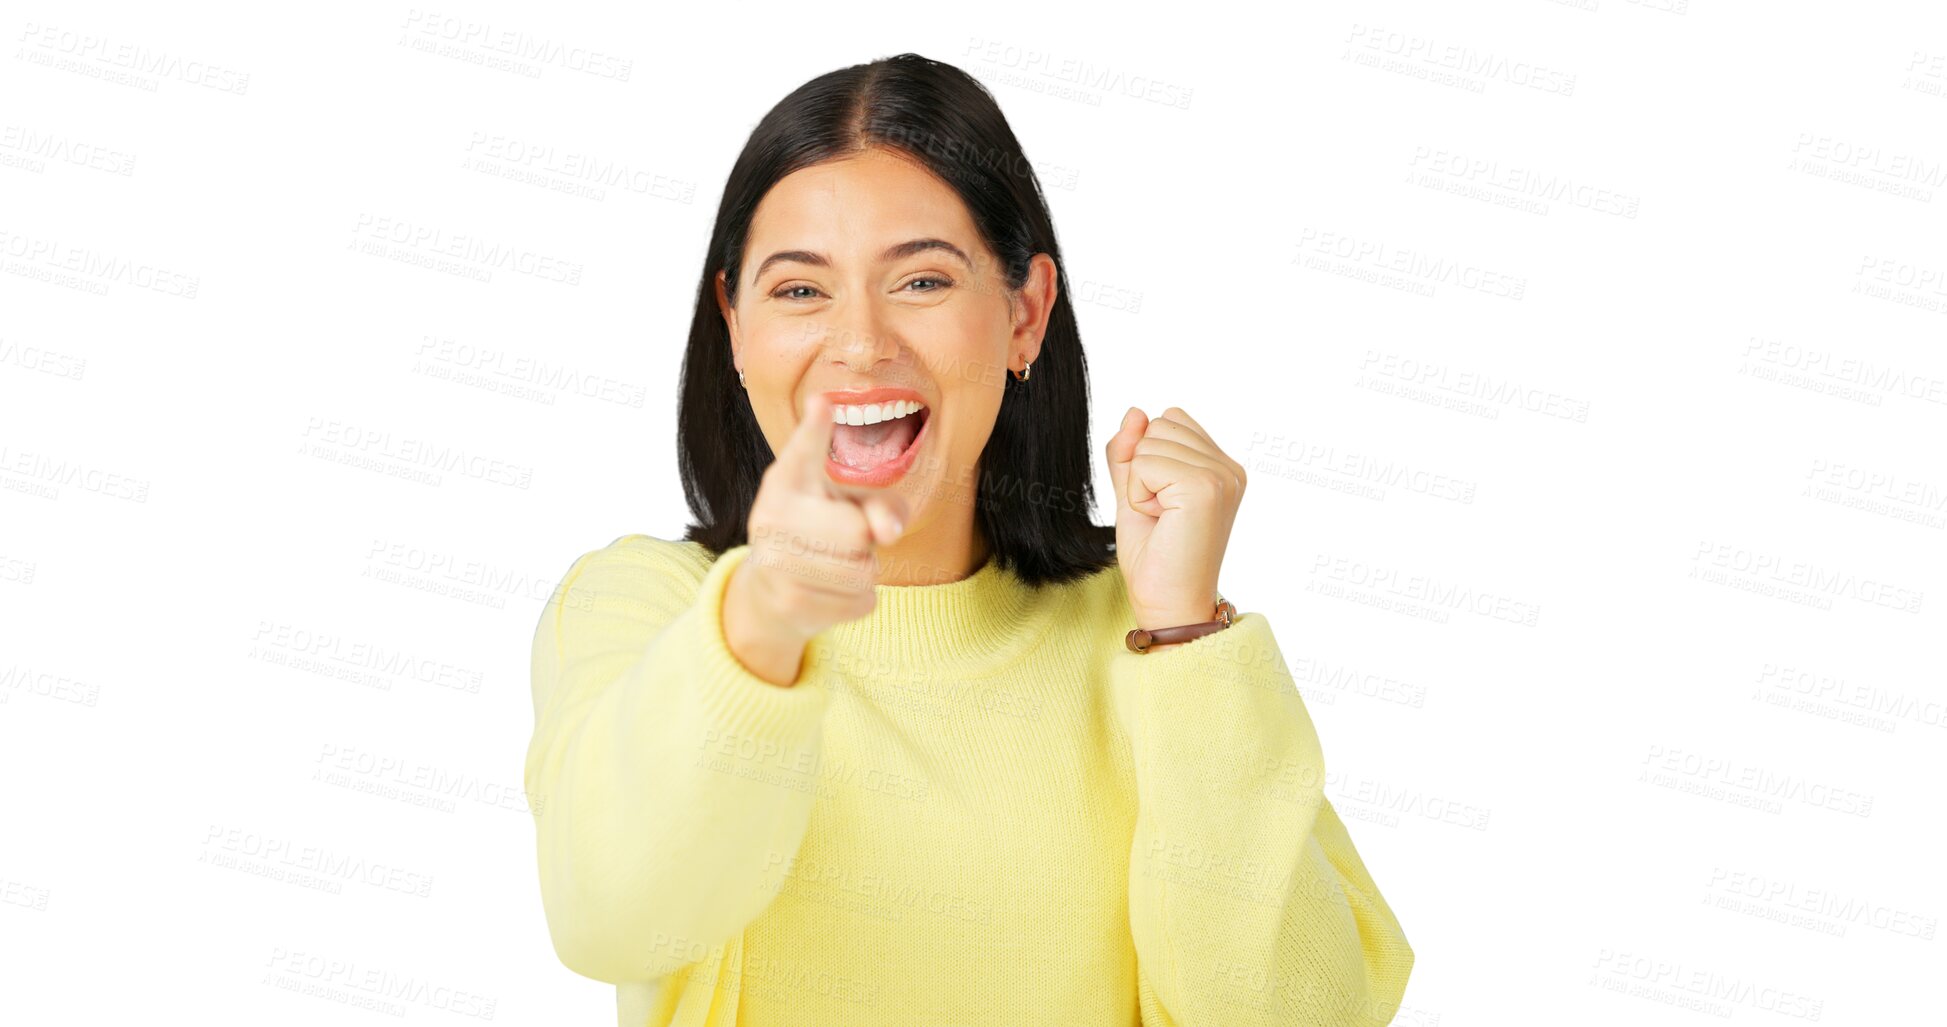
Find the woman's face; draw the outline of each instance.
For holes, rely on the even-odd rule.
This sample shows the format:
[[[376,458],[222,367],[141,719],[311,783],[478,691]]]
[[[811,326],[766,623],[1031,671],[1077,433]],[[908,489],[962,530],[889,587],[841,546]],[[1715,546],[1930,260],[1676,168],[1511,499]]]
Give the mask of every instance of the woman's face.
[[[874,433],[834,428],[838,463],[861,463],[862,471],[826,468],[831,480],[899,491],[909,506],[906,538],[922,548],[946,547],[971,532],[979,457],[992,431],[1008,373],[1036,358],[1056,289],[1052,259],[1036,254],[1027,282],[1019,292],[1008,291],[998,259],[985,246],[965,205],[951,188],[908,156],[874,148],[862,154],[801,169],[780,180],[763,196],[750,227],[735,307],[728,306],[721,272],[717,292],[755,416],[774,454],[784,447],[812,393],[908,390],[926,409],[907,424],[920,426],[911,446],[900,445],[912,432],[895,430],[875,451],[858,447]],[[929,240],[945,244],[904,245]]]

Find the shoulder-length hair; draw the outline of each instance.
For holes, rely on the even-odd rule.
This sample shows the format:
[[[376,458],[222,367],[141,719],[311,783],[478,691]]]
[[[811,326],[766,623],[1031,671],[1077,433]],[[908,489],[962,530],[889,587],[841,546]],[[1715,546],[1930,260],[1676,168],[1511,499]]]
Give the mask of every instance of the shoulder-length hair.
[[[952,65],[906,53],[822,74],[787,95],[756,125],[727,178],[703,267],[682,368],[678,415],[678,465],[693,518],[683,537],[717,554],[746,542],[747,521],[765,468],[775,457],[735,376],[728,331],[713,290],[717,271],[725,270],[727,296],[733,304],[751,221],[762,198],[777,181],[802,168],[876,147],[898,150],[931,170],[959,195],[988,248],[999,258],[1008,289],[1023,287],[1033,254],[1048,253],[1056,267],[1058,294],[1027,383],[1003,374],[1003,401],[979,463],[975,521],[999,564],[1033,586],[1082,578],[1114,563],[1114,527],[1094,524],[1086,365],[1061,254],[1039,181],[992,95],[976,79]]]

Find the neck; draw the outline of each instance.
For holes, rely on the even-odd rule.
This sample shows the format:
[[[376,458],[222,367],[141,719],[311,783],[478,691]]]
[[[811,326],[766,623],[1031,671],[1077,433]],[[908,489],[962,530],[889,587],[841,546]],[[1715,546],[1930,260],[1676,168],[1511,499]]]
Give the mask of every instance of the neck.
[[[943,584],[962,580],[972,575],[987,563],[991,551],[985,539],[973,527],[969,510],[969,522],[950,531],[942,530],[930,525],[916,528],[892,544],[878,548],[881,571],[876,583],[881,585],[902,586]]]

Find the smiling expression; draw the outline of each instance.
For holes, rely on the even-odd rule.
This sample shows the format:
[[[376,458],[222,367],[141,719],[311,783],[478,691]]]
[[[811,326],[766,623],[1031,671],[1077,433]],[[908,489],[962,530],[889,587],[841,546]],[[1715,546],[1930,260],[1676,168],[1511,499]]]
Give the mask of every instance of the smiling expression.
[[[903,399],[921,403],[919,436],[903,457],[877,474],[848,479],[838,464],[827,464],[835,480],[895,488],[907,498],[910,536],[932,523],[970,521],[979,458],[992,432],[1008,371],[1036,358],[1056,289],[1053,262],[1037,253],[1022,291],[1008,290],[999,260],[985,245],[966,206],[953,189],[910,156],[878,148],[795,171],[772,186],[755,211],[744,250],[736,305],[728,306],[721,272],[717,292],[756,420],[775,454],[800,421],[806,395],[823,391],[842,403]],[[957,503],[927,502],[945,496]]]

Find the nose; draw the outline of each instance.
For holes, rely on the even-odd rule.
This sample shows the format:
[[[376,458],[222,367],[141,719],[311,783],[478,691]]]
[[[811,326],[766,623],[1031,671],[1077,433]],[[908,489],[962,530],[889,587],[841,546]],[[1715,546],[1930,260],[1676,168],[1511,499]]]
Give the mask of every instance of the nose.
[[[900,342],[880,317],[876,305],[867,300],[854,300],[844,304],[844,310],[825,326],[825,349],[830,360],[844,364],[851,372],[868,372],[883,361],[897,358],[901,348]]]

